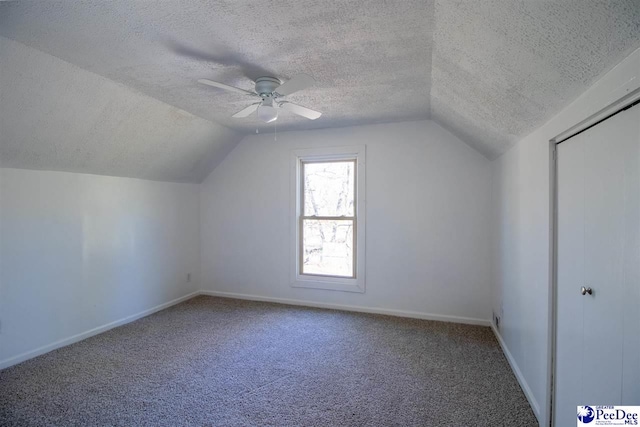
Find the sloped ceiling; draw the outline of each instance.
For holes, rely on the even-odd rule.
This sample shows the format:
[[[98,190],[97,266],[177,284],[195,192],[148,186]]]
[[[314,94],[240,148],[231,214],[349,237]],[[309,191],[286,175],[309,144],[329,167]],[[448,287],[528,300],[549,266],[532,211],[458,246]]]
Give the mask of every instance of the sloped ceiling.
[[[0,35],[63,60],[143,94],[196,116],[211,124],[210,144],[230,148],[240,136],[259,129],[272,129],[253,118],[236,120],[229,116],[248,105],[242,96],[195,83],[203,77],[250,89],[254,78],[266,73],[285,80],[298,73],[312,74],[318,85],[292,96],[290,100],[323,111],[321,119],[310,121],[283,113],[277,122],[279,131],[433,118],[489,158],[495,158],[528,133],[537,128],[585,90],[596,79],[640,45],[640,3],[636,0],[437,0],[359,1],[299,0],[293,1],[241,0],[196,2],[189,0],[161,2],[114,0],[104,2],[36,1],[0,2]],[[153,175],[169,180],[182,179],[198,180],[217,160],[213,147],[194,149],[186,142],[189,132],[202,135],[189,124],[178,141],[161,130],[147,138],[193,161],[157,167]],[[88,169],[113,170],[131,177],[141,162],[126,166],[122,149],[103,141],[90,150],[85,136],[68,145],[85,153],[83,164]],[[12,166],[20,156],[6,156],[6,144],[26,144],[30,150],[44,135],[31,136],[23,129],[9,131],[15,141],[0,140],[1,164]],[[168,120],[153,109],[130,118],[129,131],[143,134]],[[119,157],[119,165],[88,165],[99,145],[103,158]],[[150,143],[136,147],[142,157],[155,158],[157,147]],[[38,153],[43,168],[52,161],[52,154]],[[9,87],[23,75],[14,71],[13,77],[1,79]],[[109,90],[90,92],[98,104]],[[207,158],[207,167],[194,165],[193,157]],[[116,119],[103,124],[104,128],[122,126]],[[92,91],[88,82],[81,91]],[[3,119],[2,126],[15,127]],[[21,102],[16,91],[14,101]]]
[[[543,124],[581,94],[599,77],[640,46],[640,0],[487,0],[477,1],[457,0],[436,1],[432,65],[431,110],[432,118],[490,158],[497,157],[519,140]]]
[[[154,180],[180,182],[201,182],[235,146],[243,136],[231,130],[134,91],[110,80],[79,68],[51,56],[4,38],[0,38],[0,166],[5,167],[76,172],[131,177]]]

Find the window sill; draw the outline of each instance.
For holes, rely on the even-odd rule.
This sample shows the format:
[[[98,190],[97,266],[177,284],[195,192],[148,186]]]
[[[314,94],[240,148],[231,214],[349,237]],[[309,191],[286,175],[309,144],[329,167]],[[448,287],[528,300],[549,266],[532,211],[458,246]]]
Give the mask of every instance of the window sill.
[[[328,277],[326,278],[315,276],[298,275],[296,279],[291,283],[291,287],[329,290],[359,293],[365,293],[364,281],[355,279],[344,279]]]

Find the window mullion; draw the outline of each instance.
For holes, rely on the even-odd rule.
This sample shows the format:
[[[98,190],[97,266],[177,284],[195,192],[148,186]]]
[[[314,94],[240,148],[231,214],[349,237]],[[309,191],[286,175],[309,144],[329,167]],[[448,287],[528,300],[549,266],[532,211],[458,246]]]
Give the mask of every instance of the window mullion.
[[[307,216],[301,215],[302,220],[320,220],[324,221],[329,220],[349,220],[354,221],[356,217],[350,216]]]

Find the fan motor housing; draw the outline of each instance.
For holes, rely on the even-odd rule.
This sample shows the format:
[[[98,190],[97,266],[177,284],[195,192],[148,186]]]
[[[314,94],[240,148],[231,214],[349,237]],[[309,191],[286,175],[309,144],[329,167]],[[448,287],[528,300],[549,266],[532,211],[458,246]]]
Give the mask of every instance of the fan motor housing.
[[[263,77],[256,78],[255,85],[255,90],[258,94],[263,95],[268,95],[275,91],[275,89],[281,85],[281,81],[279,79],[272,77],[267,76]]]

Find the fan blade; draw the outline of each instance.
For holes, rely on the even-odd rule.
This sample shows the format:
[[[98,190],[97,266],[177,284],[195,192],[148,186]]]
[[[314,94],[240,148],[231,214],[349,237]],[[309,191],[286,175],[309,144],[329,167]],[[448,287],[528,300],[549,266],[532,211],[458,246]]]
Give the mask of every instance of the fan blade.
[[[285,96],[306,88],[311,86],[316,82],[311,76],[304,74],[298,74],[291,79],[279,86],[274,92],[275,92],[282,96]]]
[[[257,110],[257,109],[260,104],[261,103],[255,103],[251,105],[236,113],[231,117],[235,118],[243,118],[247,117]]]
[[[293,113],[309,119],[314,120],[320,117],[322,113],[299,105],[288,102],[279,103],[280,107]]]
[[[197,81],[200,82],[199,83],[222,89],[229,91],[243,94],[247,95],[258,96],[255,92],[249,91],[221,83],[206,79],[201,79]]]

